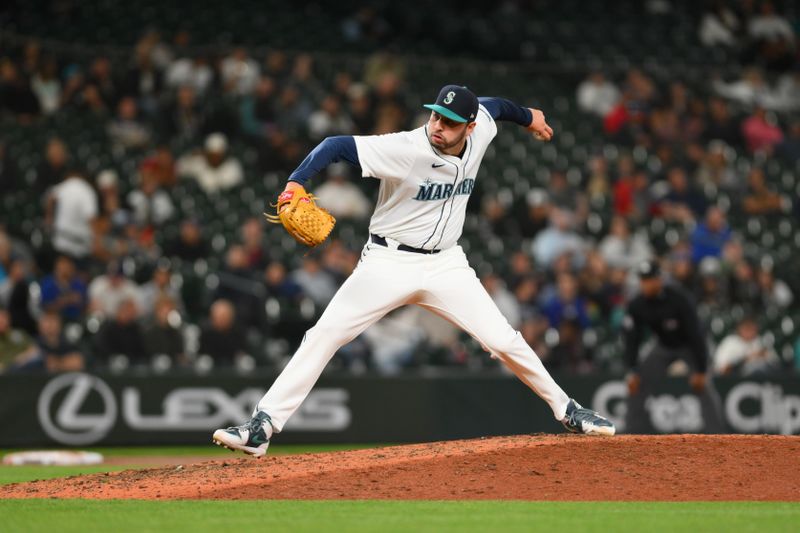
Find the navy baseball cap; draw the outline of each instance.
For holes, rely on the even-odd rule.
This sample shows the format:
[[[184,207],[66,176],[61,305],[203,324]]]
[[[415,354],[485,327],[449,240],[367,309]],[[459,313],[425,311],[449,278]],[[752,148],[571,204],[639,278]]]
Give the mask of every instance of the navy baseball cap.
[[[457,122],[465,123],[474,121],[477,115],[478,109],[478,99],[470,90],[463,86],[453,85],[446,85],[440,91],[435,103],[423,105],[424,107],[434,111],[448,118]]]

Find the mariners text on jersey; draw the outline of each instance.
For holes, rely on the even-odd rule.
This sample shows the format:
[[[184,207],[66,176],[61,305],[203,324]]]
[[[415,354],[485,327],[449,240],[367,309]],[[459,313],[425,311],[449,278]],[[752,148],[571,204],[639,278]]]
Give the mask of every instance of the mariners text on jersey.
[[[452,195],[470,195],[475,185],[475,179],[466,179],[454,187],[451,183],[439,183],[431,182],[429,179],[420,186],[417,194],[413,200],[426,201],[447,199]]]

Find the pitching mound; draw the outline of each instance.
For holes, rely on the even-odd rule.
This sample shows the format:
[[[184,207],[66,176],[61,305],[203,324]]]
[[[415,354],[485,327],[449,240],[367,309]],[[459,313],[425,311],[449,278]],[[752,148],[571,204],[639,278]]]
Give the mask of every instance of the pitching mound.
[[[764,500],[800,501],[800,438],[776,436],[623,436],[608,438],[573,436],[516,436],[402,446],[344,452],[269,457],[259,460],[248,458],[220,460],[182,466],[92,475],[11,485],[0,487],[1,498],[272,499],[460,499],[573,500],[659,500],[663,501]]]

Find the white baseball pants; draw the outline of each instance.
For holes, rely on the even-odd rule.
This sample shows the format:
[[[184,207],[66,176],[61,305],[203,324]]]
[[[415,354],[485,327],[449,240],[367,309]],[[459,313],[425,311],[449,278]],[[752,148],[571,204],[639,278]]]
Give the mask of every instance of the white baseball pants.
[[[358,266],[338,291],[314,327],[308,330],[302,343],[288,364],[255,408],[270,414],[274,430],[278,433],[307,396],[331,358],[340,347],[354,339],[369,326],[397,307],[413,303],[440,315],[469,333],[489,352],[498,358],[522,381],[549,404],[556,419],[561,420],[565,415],[569,398],[549,374],[536,354],[517,331],[510,326],[480,282],[460,246],[429,255],[397,250],[370,243],[365,246]]]

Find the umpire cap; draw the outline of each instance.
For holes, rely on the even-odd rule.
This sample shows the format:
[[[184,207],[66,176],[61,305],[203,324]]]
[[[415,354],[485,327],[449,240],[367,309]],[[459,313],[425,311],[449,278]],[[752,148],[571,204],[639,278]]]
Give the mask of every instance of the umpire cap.
[[[477,115],[479,103],[475,94],[470,91],[467,87],[455,85],[446,85],[440,91],[435,103],[423,105],[424,107],[432,110],[448,118],[457,122],[464,123],[473,122]]]

